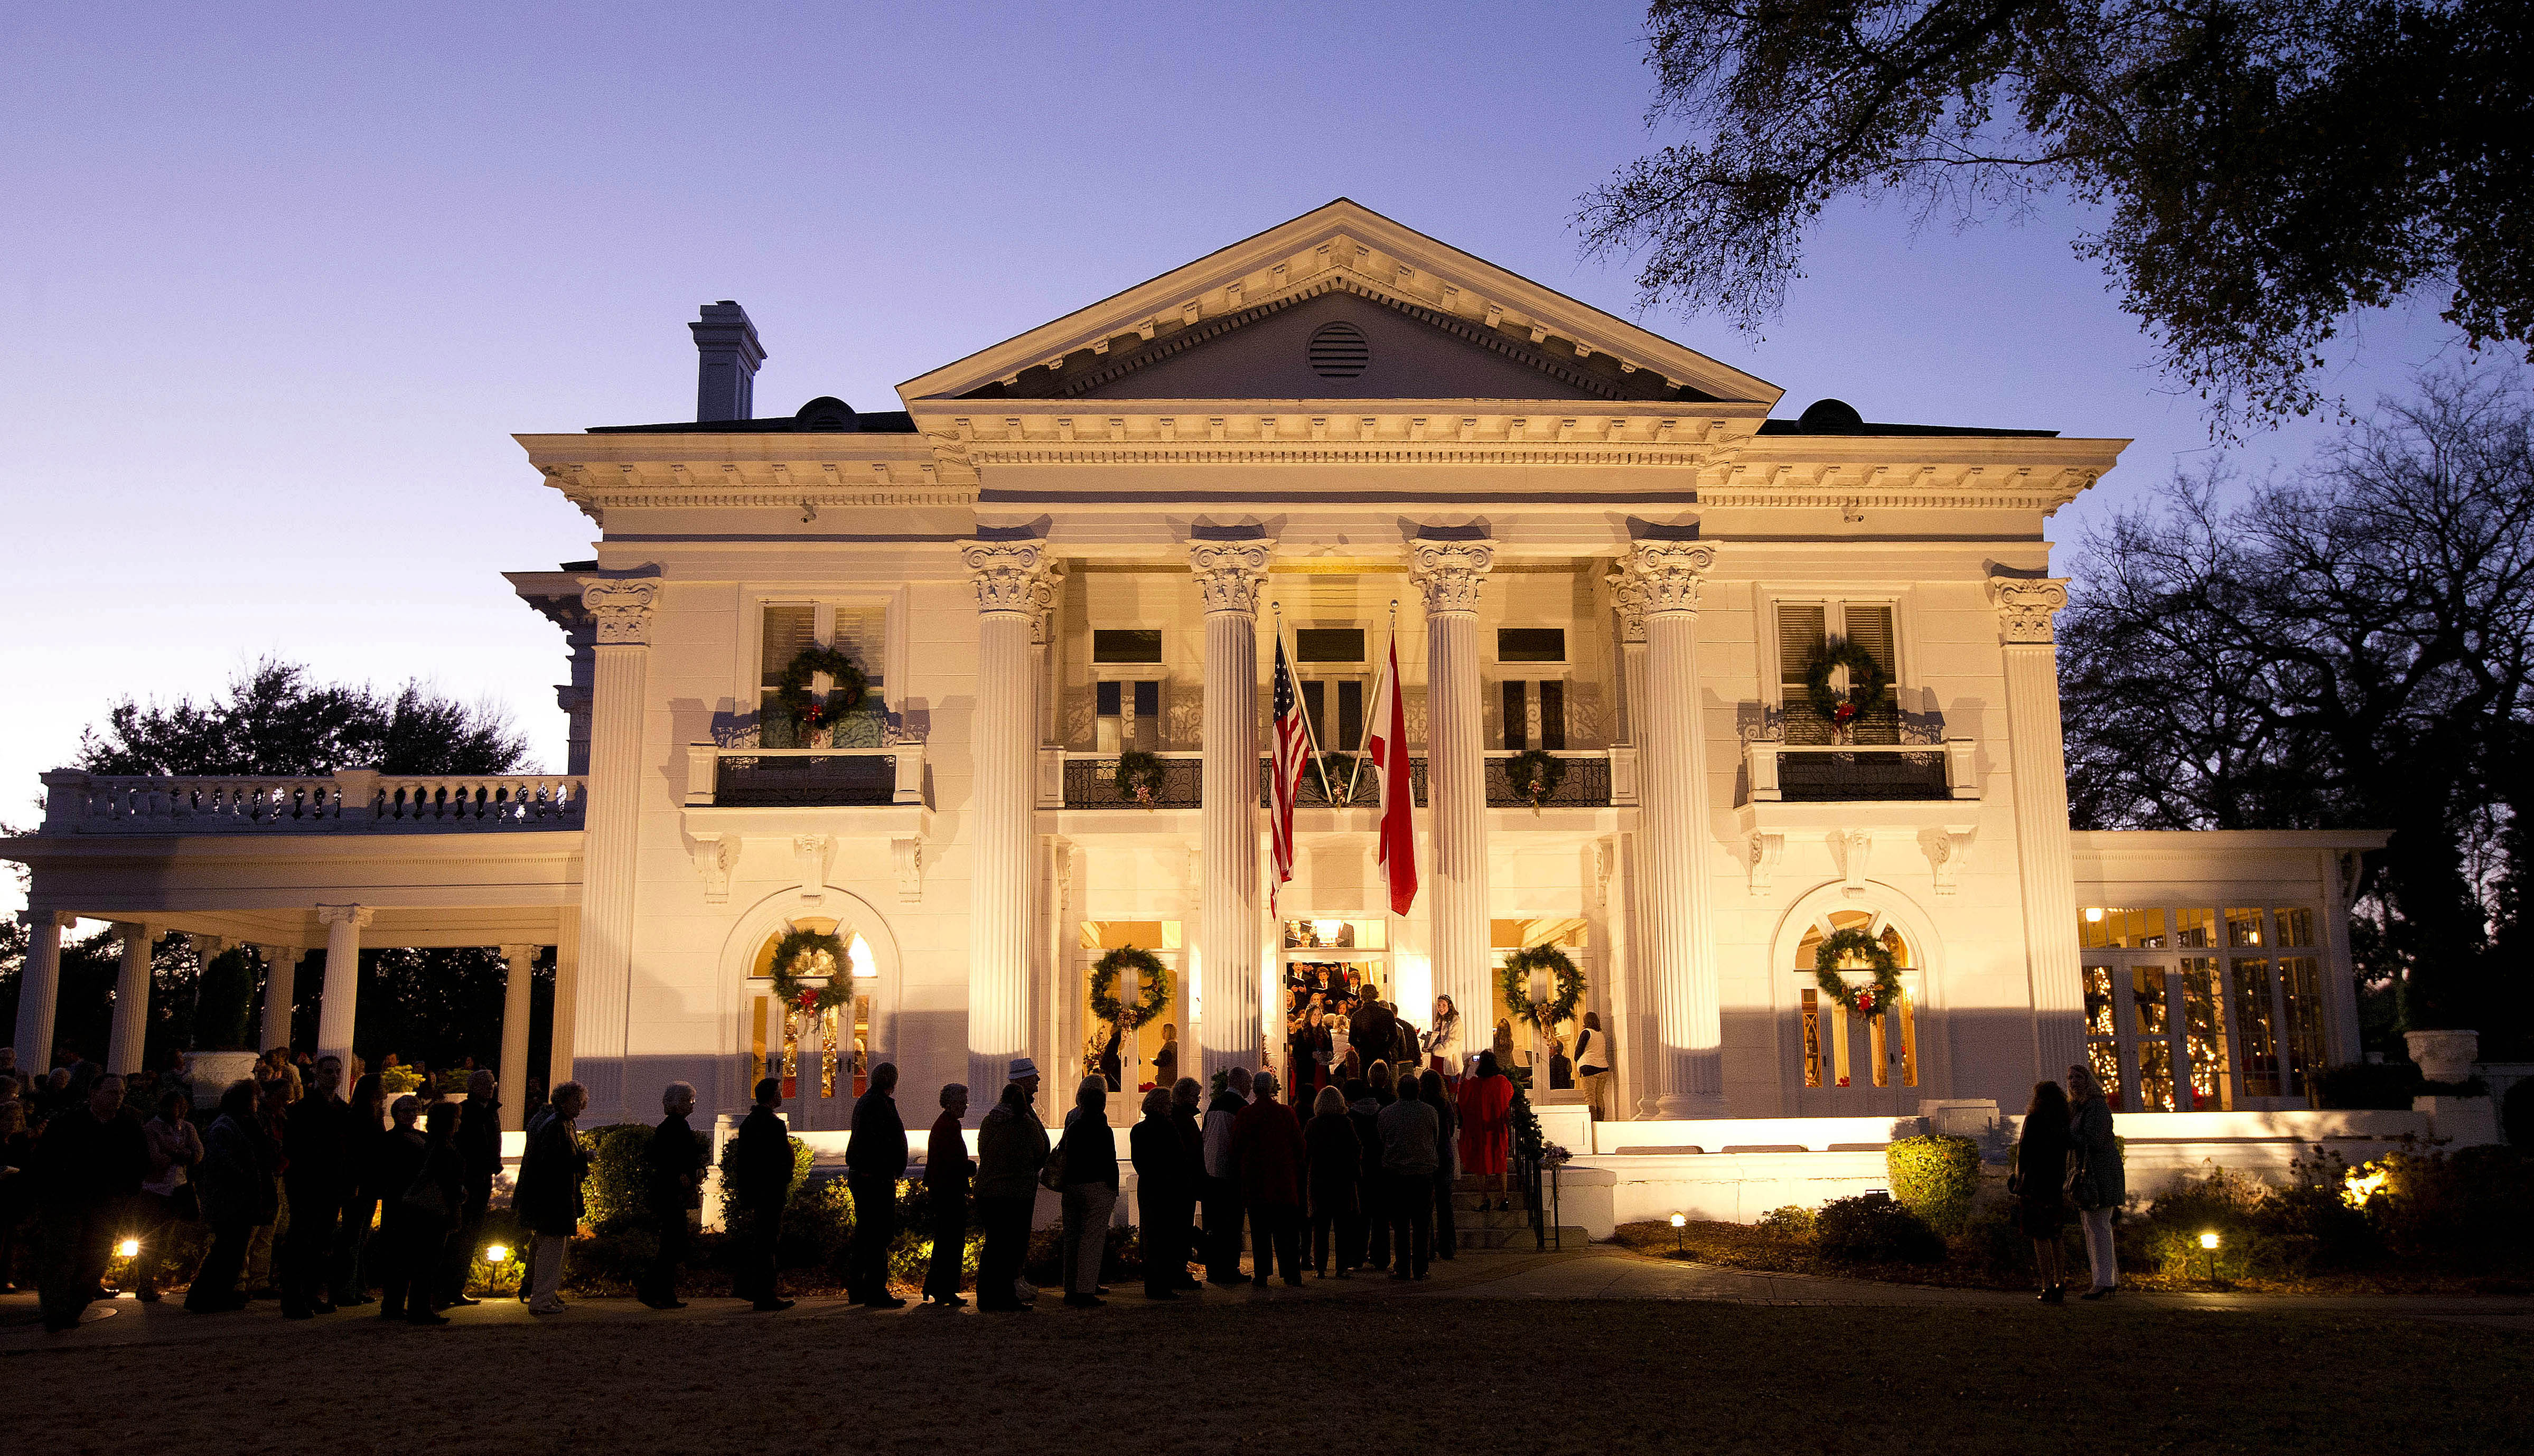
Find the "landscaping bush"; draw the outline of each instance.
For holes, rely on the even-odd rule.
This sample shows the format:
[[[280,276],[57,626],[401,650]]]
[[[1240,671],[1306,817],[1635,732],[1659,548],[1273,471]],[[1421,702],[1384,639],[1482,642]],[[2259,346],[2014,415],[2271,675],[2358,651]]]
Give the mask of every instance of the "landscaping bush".
[[[1887,1168],[1895,1199],[1940,1234],[1954,1234],[1963,1229],[1979,1190],[1981,1155],[1978,1140],[1964,1136],[1937,1134],[1900,1139],[1886,1147]]]
[[[718,1164],[723,1201],[722,1222],[734,1225],[742,1216],[737,1196],[736,1160],[738,1140],[735,1136],[724,1144]],[[793,1161],[793,1169],[786,1200],[799,1195],[809,1175],[813,1159],[812,1151],[800,1137],[789,1137]]]
[[[1817,1216],[1813,1210],[1797,1205],[1785,1205],[1763,1214],[1754,1226],[1756,1231],[1766,1236],[1797,1243],[1811,1243],[1816,1235]]]
[[[1826,1256],[1855,1262],[1942,1263],[1948,1251],[1942,1238],[1915,1214],[1885,1193],[1873,1193],[1830,1201],[1816,1215],[1815,1247]]]
[[[2346,1194],[2347,1165],[2335,1154],[2293,1163],[2290,1184],[2272,1188],[2214,1166],[2152,1200],[2142,1214],[2123,1220],[2117,1232],[2123,1263],[2187,1278],[2206,1277],[2211,1255],[2201,1245],[2202,1234],[2216,1232],[2215,1268],[2219,1279],[2255,1278],[2296,1280],[2318,1273],[2363,1268],[2379,1260],[2383,1246],[2372,1216],[2352,1205]]]
[[[583,1191],[586,1224],[596,1233],[615,1233],[647,1224],[646,1177],[648,1144],[653,1130],[645,1125],[630,1123],[604,1126],[578,1133],[579,1141],[592,1160]]]
[[[254,973],[243,948],[229,950],[211,958],[202,968],[198,981],[194,1024],[195,1046],[202,1050],[257,1050],[251,1025],[254,997]]]
[[[2326,1110],[2374,1110],[2408,1111],[2424,1080],[2417,1065],[2407,1062],[2358,1063],[2329,1066],[2316,1075],[2315,1081],[2320,1105]]]
[[[2534,1157],[2514,1147],[2481,1146],[2449,1153],[2434,1150],[2393,1152],[2372,1162],[2368,1169],[2385,1174],[2384,1187],[2367,1201],[2366,1213],[2393,1252],[2414,1257],[2521,1257],[2529,1238],[2534,1236]]]
[[[1107,1230],[1100,1279],[1104,1283],[1116,1284],[1142,1278],[1142,1263],[1140,1246],[1135,1226],[1110,1226]],[[1023,1276],[1036,1287],[1060,1290],[1065,1280],[1060,1264],[1061,1227],[1051,1227],[1033,1230]]]

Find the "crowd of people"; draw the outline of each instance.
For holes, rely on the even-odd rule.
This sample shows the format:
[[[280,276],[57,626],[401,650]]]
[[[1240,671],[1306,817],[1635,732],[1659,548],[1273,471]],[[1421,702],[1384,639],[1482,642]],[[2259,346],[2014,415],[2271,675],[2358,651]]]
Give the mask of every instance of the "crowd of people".
[[[167,1251],[181,1225],[205,1225],[210,1246],[182,1298],[188,1310],[217,1315],[269,1297],[295,1320],[375,1304],[378,1317],[434,1326],[470,1298],[468,1279],[502,1164],[499,1089],[490,1071],[475,1071],[462,1100],[385,1094],[380,1077],[335,1059],[278,1057],[223,1089],[208,1122],[197,1122],[190,1089],[160,1083],[145,1098],[120,1076],[74,1068],[70,1092],[0,1075],[0,1275],[14,1268],[11,1241],[31,1212],[40,1237],[39,1304],[47,1329],[70,1329],[104,1288],[115,1242],[138,1231],[129,1292],[155,1303]],[[1289,1105],[1272,1072],[1230,1071],[1210,1097],[1193,1077],[1149,1089],[1123,1154],[1137,1174],[1144,1281],[1153,1299],[1241,1282],[1244,1245],[1255,1288],[1374,1271],[1412,1282],[1454,1253],[1454,1181],[1471,1174],[1505,1207],[1514,1087],[1490,1051],[1461,1077],[1382,1059]],[[1064,1303],[1096,1307],[1122,1164],[1104,1076],[1085,1077],[1052,1136],[1036,1108],[1040,1073],[1022,1057],[981,1124],[973,1159],[963,1132],[969,1089],[943,1085],[922,1171],[935,1227],[922,1295],[939,1306],[961,1306],[967,1229],[983,1230],[976,1298],[981,1310],[1027,1309],[1022,1270],[1041,1188],[1060,1195]],[[583,1223],[590,1159],[576,1133],[586,1092],[567,1080],[529,1117],[511,1205],[529,1243],[519,1296],[536,1315],[560,1311],[568,1244]],[[897,1069],[879,1063],[854,1108],[846,1174],[856,1213],[846,1263],[848,1296],[864,1306],[898,1308],[887,1266],[911,1146],[895,1103]],[[796,1173],[779,1078],[759,1080],[727,1168],[736,1238],[733,1293],[761,1310],[784,1310],[775,1255]],[[671,1082],[648,1145],[641,1191],[660,1240],[635,1292],[651,1308],[675,1309],[706,1174],[707,1144],[692,1128],[694,1088]]]

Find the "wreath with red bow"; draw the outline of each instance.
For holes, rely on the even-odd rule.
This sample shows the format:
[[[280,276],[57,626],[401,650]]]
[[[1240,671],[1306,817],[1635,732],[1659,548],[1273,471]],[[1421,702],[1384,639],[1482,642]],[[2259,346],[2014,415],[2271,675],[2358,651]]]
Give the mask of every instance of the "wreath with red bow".
[[[844,1004],[848,995],[849,961],[846,944],[834,933],[795,926],[777,943],[772,965],[773,987],[776,999],[788,1009],[817,1015]],[[806,985],[805,976],[825,977],[822,985]]]
[[[1806,672],[1807,698],[1814,712],[1831,728],[1843,730],[1852,728],[1858,719],[1882,707],[1889,693],[1889,674],[1873,655],[1851,640],[1840,638],[1831,640],[1812,662]],[[1830,681],[1835,670],[1846,669],[1848,685],[1844,693],[1833,688]]]
[[[1835,931],[1821,942],[1816,954],[1816,982],[1819,990],[1848,1012],[1870,1020],[1895,1009],[1903,993],[1897,961],[1887,945],[1861,928],[1850,927]],[[1850,984],[1840,972],[1842,961],[1861,958],[1874,974],[1871,986]]]

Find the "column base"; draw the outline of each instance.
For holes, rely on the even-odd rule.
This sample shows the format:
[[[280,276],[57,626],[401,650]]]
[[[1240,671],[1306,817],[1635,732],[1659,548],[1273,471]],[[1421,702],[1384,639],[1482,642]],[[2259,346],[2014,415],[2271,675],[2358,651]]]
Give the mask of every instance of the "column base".
[[[1697,1094],[1665,1093],[1655,1099],[1656,1117],[1667,1120],[1707,1120],[1728,1118],[1730,1114],[1726,1099],[1720,1093]]]

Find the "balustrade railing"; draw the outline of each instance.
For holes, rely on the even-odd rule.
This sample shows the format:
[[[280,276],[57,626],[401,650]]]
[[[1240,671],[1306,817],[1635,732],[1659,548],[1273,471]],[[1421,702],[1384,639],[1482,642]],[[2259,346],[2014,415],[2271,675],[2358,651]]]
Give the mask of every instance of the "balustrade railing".
[[[1047,750],[1043,754],[1039,806],[1049,808],[1192,808],[1201,806],[1202,753],[1185,752],[1155,754],[1163,766],[1162,785],[1144,800],[1120,789],[1116,781],[1117,755]],[[1624,760],[1632,769],[1631,749],[1562,752],[1555,755],[1564,770],[1555,788],[1541,795],[1538,807],[1603,807],[1633,799],[1613,797],[1614,762]],[[1354,754],[1325,753],[1326,783],[1317,767],[1306,765],[1297,801],[1298,807],[1376,807],[1380,801],[1378,774],[1367,764],[1358,773]],[[1495,750],[1485,756],[1486,803],[1495,808],[1534,807],[1529,785],[1515,785],[1507,767],[1514,754]],[[1412,791],[1419,808],[1429,802],[1428,760],[1418,755],[1412,759]],[[1269,803],[1273,759],[1262,754],[1257,777],[1258,803]]]
[[[138,833],[292,833],[296,832],[559,829],[580,828],[585,780],[577,776],[388,776],[372,770],[351,770],[326,777],[193,776],[103,776],[66,769],[44,774],[45,813],[40,832],[48,834]]]

